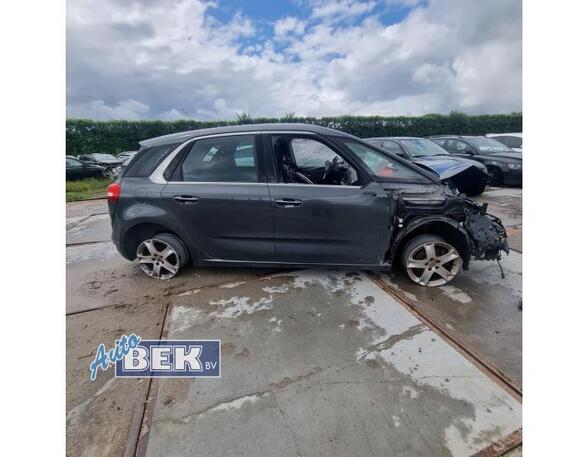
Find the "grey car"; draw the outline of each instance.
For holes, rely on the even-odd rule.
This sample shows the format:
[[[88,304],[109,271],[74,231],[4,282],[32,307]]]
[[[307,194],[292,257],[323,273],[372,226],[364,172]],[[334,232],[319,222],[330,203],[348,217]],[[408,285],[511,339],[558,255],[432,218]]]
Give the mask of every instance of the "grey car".
[[[390,270],[395,263],[401,264],[414,282],[427,286],[443,285],[450,281],[463,269],[467,269],[470,259],[499,260],[502,251],[508,252],[506,233],[499,219],[486,213],[486,207],[467,199],[439,181],[437,176],[405,160],[343,132],[306,124],[258,124],[215,128],[178,133],[143,141],[139,152],[108,190],[109,211],[112,223],[112,238],[120,253],[129,260],[136,260],[147,276],[169,280],[186,264],[213,266],[297,267],[322,266],[380,270]]]

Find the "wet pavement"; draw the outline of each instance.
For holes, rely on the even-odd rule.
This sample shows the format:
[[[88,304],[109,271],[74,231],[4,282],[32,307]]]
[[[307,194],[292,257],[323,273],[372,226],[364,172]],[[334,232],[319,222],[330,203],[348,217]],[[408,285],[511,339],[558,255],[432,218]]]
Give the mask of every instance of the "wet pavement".
[[[147,456],[219,455],[294,456],[336,455],[340,456],[375,455],[418,456],[471,455],[521,428],[521,404],[448,344],[369,278],[366,274],[304,270],[251,280],[223,287],[209,287],[174,297],[168,337],[172,339],[201,338],[221,338],[223,345],[222,380],[164,379],[160,381],[147,447]]]
[[[472,262],[470,271],[462,273],[449,286],[428,289],[411,284],[399,270],[389,274],[302,270],[273,277],[267,269],[186,268],[174,281],[158,282],[146,277],[135,264],[120,258],[111,241],[105,200],[67,204],[67,303],[68,455],[117,455],[136,443],[130,430],[138,403],[148,398],[138,455],[185,455],[197,441],[203,445],[191,450],[216,455],[280,454],[293,455],[341,454],[346,455],[469,455],[520,427],[520,405],[516,393],[521,383],[521,326],[522,218],[520,189],[490,189],[476,200],[489,202],[489,211],[504,219],[514,251],[502,261],[506,276],[503,280],[496,263]],[[111,346],[116,337],[133,331],[145,338],[158,337],[165,326],[171,338],[221,338],[223,343],[223,376],[221,380],[164,380],[153,383],[148,395],[145,382],[111,378],[112,372],[102,373],[96,382],[90,382],[88,367],[99,341]],[[107,436],[112,443],[105,447],[92,437]]]

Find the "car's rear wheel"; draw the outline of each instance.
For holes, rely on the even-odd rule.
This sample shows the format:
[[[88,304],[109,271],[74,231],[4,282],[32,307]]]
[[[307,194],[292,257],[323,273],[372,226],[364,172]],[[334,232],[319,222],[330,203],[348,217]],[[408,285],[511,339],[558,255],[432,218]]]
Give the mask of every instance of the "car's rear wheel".
[[[460,254],[456,248],[439,236],[433,235],[419,235],[406,244],[402,253],[402,262],[407,274],[412,281],[420,285],[432,287],[445,285],[451,281],[460,271],[463,263]]]
[[[174,235],[167,233],[161,233],[143,241],[139,245],[137,249],[137,257],[140,266],[144,273],[151,277],[164,280],[170,279],[175,276],[182,267],[187,263],[188,257],[188,253],[181,240]]]

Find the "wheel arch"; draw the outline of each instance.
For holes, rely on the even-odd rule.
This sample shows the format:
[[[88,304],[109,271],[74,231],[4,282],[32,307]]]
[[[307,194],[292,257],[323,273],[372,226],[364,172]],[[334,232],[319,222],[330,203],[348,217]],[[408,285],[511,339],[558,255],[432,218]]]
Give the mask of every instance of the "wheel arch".
[[[445,217],[425,217],[411,222],[404,227],[393,240],[389,253],[389,258],[391,263],[396,262],[400,259],[401,252],[408,242],[417,236],[425,234],[431,234],[440,236],[455,247],[462,258],[464,271],[468,269],[471,252],[469,235],[464,228],[460,226],[459,222],[453,219]]]
[[[165,225],[159,223],[145,222],[140,222],[130,228],[126,232],[122,241],[122,248],[126,258],[133,261],[136,257],[137,248],[142,241],[148,238],[150,238],[160,233],[169,233],[177,237],[185,247],[189,257],[191,256],[190,251],[187,247],[185,240],[174,230]]]

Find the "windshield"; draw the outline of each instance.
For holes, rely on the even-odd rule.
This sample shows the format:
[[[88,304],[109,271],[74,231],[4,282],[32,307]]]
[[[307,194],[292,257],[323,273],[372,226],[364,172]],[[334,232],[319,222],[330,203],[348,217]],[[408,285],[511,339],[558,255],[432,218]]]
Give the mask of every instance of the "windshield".
[[[499,142],[491,138],[483,137],[472,137],[467,139],[476,146],[479,151],[484,152],[490,153],[497,152],[511,152],[511,149]]]
[[[449,155],[447,151],[437,144],[430,140],[426,139],[402,139],[399,140],[408,151],[412,157],[444,156]]]

